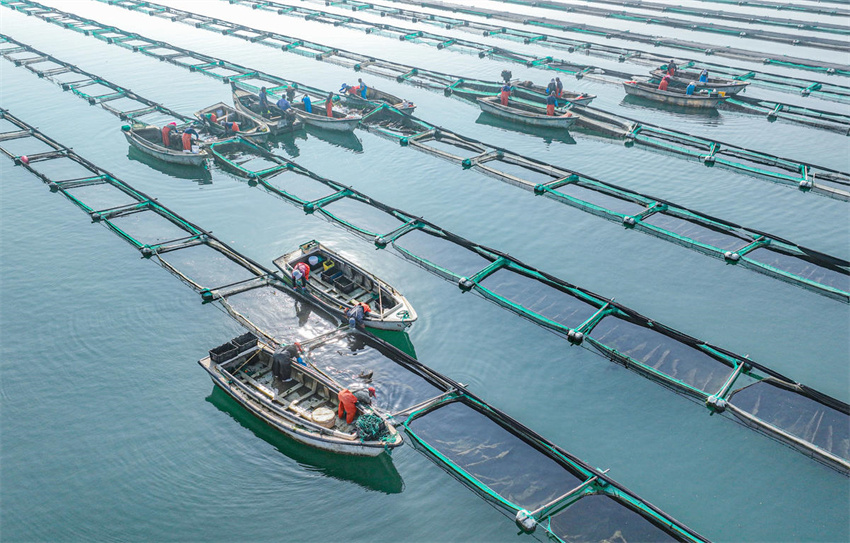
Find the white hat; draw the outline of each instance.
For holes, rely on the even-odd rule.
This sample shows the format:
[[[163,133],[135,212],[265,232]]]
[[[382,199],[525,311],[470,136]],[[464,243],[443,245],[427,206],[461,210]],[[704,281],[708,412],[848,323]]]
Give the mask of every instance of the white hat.
[[[313,255],[315,256],[310,256],[308,259],[310,266],[314,266],[314,265],[318,264],[319,260],[317,256]]]
[[[303,275],[301,271],[297,269],[293,271],[292,276],[296,280],[301,278]]]

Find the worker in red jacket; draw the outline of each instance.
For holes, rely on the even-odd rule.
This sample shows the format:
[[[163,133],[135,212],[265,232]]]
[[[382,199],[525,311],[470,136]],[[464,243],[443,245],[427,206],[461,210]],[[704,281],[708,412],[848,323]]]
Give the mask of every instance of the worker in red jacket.
[[[310,268],[305,262],[297,262],[293,268],[292,275],[291,275],[293,286],[296,290],[300,289],[306,291],[307,280],[309,280]]]
[[[161,131],[162,137],[162,142],[163,146],[167,148],[171,147],[171,141],[170,141],[172,130],[176,135],[176,122],[171,122],[163,127]]]
[[[356,403],[360,401],[366,404],[371,404],[371,398],[376,396],[375,387],[369,386],[368,389],[359,388],[354,394],[348,389],[341,390],[338,394],[339,405],[338,412],[338,417],[341,419],[345,413],[347,423],[351,424],[357,416]]]

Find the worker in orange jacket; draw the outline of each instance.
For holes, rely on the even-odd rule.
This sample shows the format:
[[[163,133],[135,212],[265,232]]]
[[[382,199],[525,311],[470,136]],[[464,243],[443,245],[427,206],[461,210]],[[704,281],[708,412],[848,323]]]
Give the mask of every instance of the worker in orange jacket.
[[[341,419],[345,413],[347,423],[352,424],[357,415],[356,402],[361,401],[367,404],[371,404],[371,398],[376,396],[375,387],[369,386],[367,390],[357,390],[357,396],[348,389],[341,390],[338,394],[339,405],[338,416]]]

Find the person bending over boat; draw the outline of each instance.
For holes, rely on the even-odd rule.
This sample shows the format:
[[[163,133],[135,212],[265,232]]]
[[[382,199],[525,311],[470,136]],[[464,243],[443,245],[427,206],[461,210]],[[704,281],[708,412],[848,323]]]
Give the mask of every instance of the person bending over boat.
[[[343,389],[338,394],[339,405],[338,412],[338,416],[341,420],[345,415],[347,424],[353,423],[357,415],[356,405],[358,400],[367,405],[371,405],[371,398],[376,396],[376,392],[374,387],[370,386],[366,388],[358,384],[350,387],[355,390],[353,392],[349,389]]]
[[[173,138],[177,137],[177,131],[176,122],[172,122],[167,124],[163,127],[161,131],[162,137],[162,145],[167,148],[171,148],[174,147]]]
[[[546,102],[547,104],[546,108],[547,116],[555,116],[555,109],[558,105],[557,99],[555,91],[552,91],[547,98]]]
[[[220,125],[224,128],[226,136],[232,134],[237,134],[239,131],[239,124],[235,121],[230,121],[225,118],[220,120]]]
[[[658,90],[665,91],[669,90],[668,89],[669,82],[671,78],[669,75],[665,75],[662,79],[660,83],[659,82]]]
[[[512,89],[512,86],[507,82],[501,89],[500,97],[500,101],[503,106],[507,106]]]
[[[286,97],[281,97],[281,98],[276,104],[276,106],[283,112],[285,112],[292,107],[290,103],[287,99]]]
[[[281,346],[277,348],[273,354],[272,361],[272,374],[274,378],[280,381],[289,381],[291,378],[291,367],[294,362],[302,365],[306,365],[301,356],[302,348],[298,342],[291,345]]]
[[[309,280],[310,266],[303,262],[298,262],[293,267],[292,275],[291,275],[293,286],[296,290],[301,290],[306,292],[307,281]]]
[[[696,87],[696,83],[692,81],[693,82],[690,82],[686,88],[686,95],[690,96],[693,95],[694,91]]]
[[[707,69],[703,69],[700,74],[699,79],[698,81],[702,83],[706,83],[708,79],[708,71]]]
[[[351,308],[345,310],[345,315],[349,320],[349,324],[350,328],[361,327],[363,326],[363,322],[366,314],[371,313],[371,309],[369,305],[363,302],[358,302]]]
[[[187,127],[184,131],[182,135],[182,139],[183,149],[184,152],[193,152],[192,145],[193,145],[193,141],[197,141],[199,139],[199,135],[197,131],[192,127]]]

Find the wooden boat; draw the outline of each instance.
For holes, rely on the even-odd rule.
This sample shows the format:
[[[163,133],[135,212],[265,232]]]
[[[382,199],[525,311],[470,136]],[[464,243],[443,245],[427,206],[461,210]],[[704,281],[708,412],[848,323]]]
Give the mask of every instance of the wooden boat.
[[[500,94],[503,83],[479,81],[471,81],[463,80],[446,90],[447,94],[455,94],[460,97],[472,100],[483,97],[496,96]],[[530,81],[513,80],[510,84],[514,87],[512,97],[539,103],[544,103],[548,94],[545,87],[534,84]],[[589,105],[597,95],[578,93],[564,89],[560,99],[572,104],[584,106]]]
[[[303,244],[297,250],[275,259],[274,263],[285,275],[286,279],[290,280],[295,263],[302,262],[309,264],[311,271],[307,289],[317,303],[329,312],[338,316],[345,321],[345,310],[352,308],[357,301],[370,305],[371,313],[366,314],[364,322],[365,327],[387,330],[405,330],[417,320],[417,314],[407,300],[391,286],[318,242],[314,240]],[[311,265],[309,259],[313,256],[317,257],[317,262]]]
[[[245,90],[233,87],[233,100],[235,108],[241,112],[259,118],[269,126],[272,134],[290,133],[303,127],[303,123],[296,116],[294,112],[289,115],[285,115],[277,107],[272,104],[266,111],[261,111],[258,94]]]
[[[337,417],[339,384],[311,367],[300,364],[294,358],[297,349],[294,345],[276,352],[271,346],[258,341],[253,334],[247,334],[210,351],[210,355],[200,360],[199,364],[210,376],[214,384],[225,392],[256,416],[274,428],[299,442],[336,453],[360,456],[376,456],[403,443],[403,438],[383,416],[370,407],[358,402],[358,417],[369,416],[382,430],[382,437],[359,435],[355,425]],[[251,336],[254,340],[244,341],[245,336]]]
[[[699,74],[691,74],[680,71],[676,75],[671,77],[669,84],[671,86],[684,88],[691,82],[696,83],[697,89],[701,89],[712,90],[725,93],[728,95],[733,95],[738,93],[745,89],[750,83],[748,82],[726,79],[709,77],[707,82],[698,82]],[[657,69],[650,72],[654,79],[660,80],[667,74],[666,70]]]
[[[515,101],[509,101],[507,106],[502,105],[498,96],[478,98],[477,101],[482,111],[516,122],[542,127],[553,128],[569,128],[579,117],[561,109],[557,110],[554,116],[547,115],[545,106],[537,106]]]
[[[210,155],[202,146],[193,146],[193,152],[182,151],[182,149],[168,148],[162,145],[162,136],[161,127],[137,123],[122,126],[122,131],[129,144],[143,153],[168,163],[189,166],[204,166]],[[202,138],[206,134],[200,133]]]
[[[702,91],[689,96],[680,90],[669,90],[663,91],[658,89],[656,85],[644,82],[632,81],[624,81],[624,87],[627,94],[636,96],[659,102],[677,106],[695,108],[714,108],[721,102],[727,99],[726,95],[721,97],[720,93]]]
[[[269,126],[259,118],[251,114],[239,111],[223,103],[219,102],[195,113],[195,117],[203,123],[205,128],[217,137],[224,138],[238,135],[242,137],[256,141],[264,141],[271,133]],[[228,124],[235,121],[240,129],[235,133],[228,127],[226,128],[224,123]],[[205,116],[212,113],[216,118],[216,122],[212,122]]]
[[[411,101],[405,104],[405,100],[386,92],[367,86],[366,99],[363,99],[360,95],[345,91],[342,95],[344,102],[348,105],[359,109],[372,108],[370,101],[375,102],[384,103],[391,106],[404,113],[410,114],[415,110],[416,106]]]
[[[290,102],[298,118],[306,124],[318,128],[326,130],[344,132],[353,132],[361,120],[361,116],[336,109],[332,109],[333,118],[327,116],[325,108],[325,100],[318,100],[312,104],[312,113],[306,112],[304,103],[301,100],[297,99]]]

